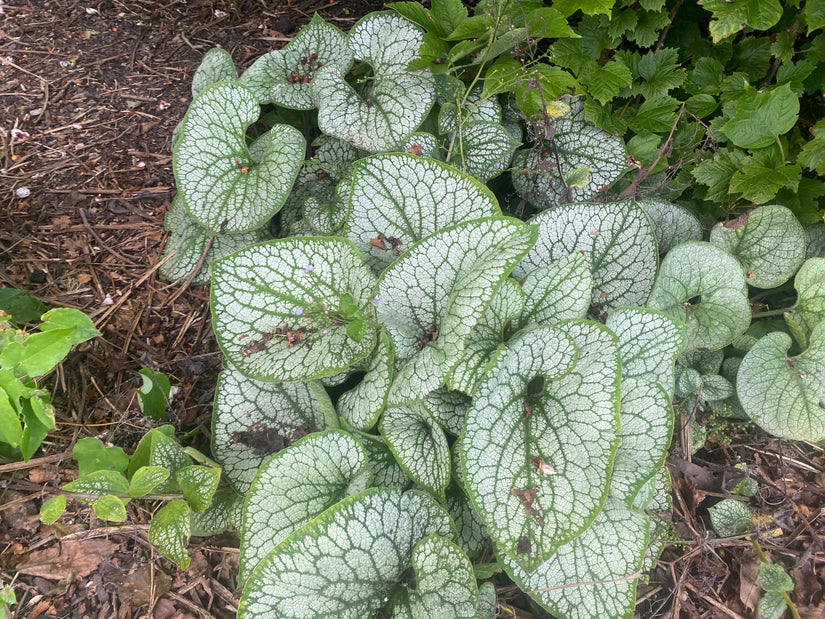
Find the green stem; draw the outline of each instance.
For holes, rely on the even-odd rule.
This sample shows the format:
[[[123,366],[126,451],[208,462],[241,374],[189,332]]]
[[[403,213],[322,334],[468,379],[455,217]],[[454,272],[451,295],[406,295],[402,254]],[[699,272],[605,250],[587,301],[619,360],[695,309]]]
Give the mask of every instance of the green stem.
[[[775,136],[775,140],[779,147],[781,155],[782,160],[782,164],[785,165],[786,163],[786,159],[783,147],[780,140],[779,136]]]
[[[314,397],[322,410],[327,427],[327,429],[340,429],[340,424],[338,416],[334,406],[326,390],[320,380],[310,380],[307,384]]]
[[[771,310],[767,311],[754,313],[752,315],[752,320],[754,319],[770,317],[777,316],[782,316],[789,310],[784,308],[782,309]]]
[[[801,619],[800,615],[789,595],[786,591],[780,592],[794,619]],[[755,538],[751,538],[751,541],[758,556],[761,562],[766,563],[772,563],[763,551],[759,543]]]

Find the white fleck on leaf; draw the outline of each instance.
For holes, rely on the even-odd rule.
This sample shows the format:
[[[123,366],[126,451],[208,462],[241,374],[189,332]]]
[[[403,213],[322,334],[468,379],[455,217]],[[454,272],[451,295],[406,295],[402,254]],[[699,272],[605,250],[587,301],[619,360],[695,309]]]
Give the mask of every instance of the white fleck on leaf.
[[[274,548],[292,533],[346,496],[353,480],[367,470],[367,455],[360,443],[350,435],[340,431],[330,431],[308,435],[288,448],[272,456],[258,471],[244,501],[240,551],[239,582],[244,583],[257,564]]]
[[[400,489],[371,489],[344,499],[283,541],[257,566],[247,582],[239,606],[238,619],[252,619],[277,617],[287,619],[332,616],[342,619],[360,619],[371,616],[383,605],[404,571],[411,566],[413,549],[423,539],[432,534],[454,539],[455,530],[448,514],[428,494],[412,491],[402,494]]]
[[[213,234],[248,231],[261,227],[281,208],[291,189],[304,156],[305,144],[302,134],[289,125],[275,125],[269,132],[268,147],[259,161],[254,160],[246,146],[245,133],[248,126],[259,119],[260,107],[252,92],[236,82],[220,82],[204,89],[192,103],[182,123],[181,136],[174,147],[173,166],[178,190],[191,217]]]
[[[686,325],[685,350],[705,349],[717,350],[731,343],[747,329],[751,320],[751,314],[744,275],[738,262],[732,256],[713,245],[703,242],[689,242],[678,246],[671,250],[664,259],[647,305],[661,311]]]

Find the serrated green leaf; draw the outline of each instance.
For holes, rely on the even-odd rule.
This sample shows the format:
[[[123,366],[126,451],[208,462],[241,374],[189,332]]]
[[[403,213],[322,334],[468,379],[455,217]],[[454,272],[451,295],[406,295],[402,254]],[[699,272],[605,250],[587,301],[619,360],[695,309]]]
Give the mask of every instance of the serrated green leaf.
[[[226,50],[219,48],[212,48],[204,56],[193,77],[191,91],[194,99],[205,89],[213,84],[223,81],[233,81],[237,78],[235,66],[231,56]]]
[[[130,480],[128,493],[133,497],[140,497],[146,495],[169,478],[170,474],[166,468],[157,466],[143,466],[135,471]]]
[[[745,10],[744,2],[728,2],[725,0],[702,0],[701,5],[713,14],[713,18],[709,25],[709,30],[712,36],[713,43],[716,44],[723,39],[728,37],[743,29],[746,25]]]
[[[801,174],[801,165],[783,165],[779,167],[772,167],[750,162],[731,177],[730,192],[742,193],[742,197],[756,204],[761,204],[773,200],[779,190],[786,187],[793,191],[797,190]]]
[[[650,133],[665,133],[672,129],[675,124],[677,117],[675,111],[680,102],[676,99],[667,95],[660,95],[646,99],[637,109],[635,115],[628,122],[629,128],[639,134]]]
[[[220,469],[211,468],[197,465],[182,468],[176,472],[176,480],[186,500],[194,512],[202,512],[208,507],[218,486],[221,473]]]
[[[692,176],[699,182],[708,187],[706,199],[726,203],[729,199],[730,183],[733,176],[745,163],[747,157],[745,153],[738,149],[731,151],[719,151],[712,160],[707,160],[700,163],[691,171]]]
[[[679,87],[685,81],[687,74],[686,70],[679,67],[679,54],[676,48],[664,48],[641,55],[622,52],[616,54],[617,59],[623,62],[633,70],[634,77],[642,81],[635,88],[647,99],[653,99],[666,96],[669,91]]]
[[[585,121],[583,104],[581,98],[573,100],[571,113],[553,122],[556,131],[553,142],[546,151],[520,150],[515,153],[511,175],[514,186],[522,197],[541,208],[545,208],[568,202],[587,200],[610,185],[626,167],[626,155],[620,139]],[[561,176],[568,170],[586,168],[590,171],[590,182],[584,187],[569,188],[564,186]]]
[[[738,259],[748,284],[757,288],[765,289],[774,288],[789,280],[799,268],[805,258],[805,237],[803,228],[790,210],[782,206],[771,205],[757,208],[746,212],[731,221],[717,223],[711,231],[710,242]]]
[[[396,257],[427,236],[441,229],[458,223],[501,213],[497,200],[490,190],[474,178],[456,171],[452,166],[436,161],[403,154],[385,154],[362,159],[355,164],[349,214],[344,233],[364,255],[368,264],[377,271],[381,271],[395,261]]]
[[[595,15],[602,14],[609,15],[611,10],[615,4],[615,0],[559,0],[554,3],[554,7],[566,17],[568,17],[580,9],[586,15]]]
[[[243,232],[261,227],[280,209],[289,194],[303,159],[305,144],[302,133],[287,125],[276,125],[270,131],[267,149],[259,161],[254,161],[247,148],[244,135],[247,127],[258,119],[261,108],[252,92],[236,82],[221,82],[205,89],[191,105],[183,121],[182,134],[174,149],[173,164],[177,186],[190,216],[211,234]]]
[[[122,473],[116,471],[106,470],[97,470],[81,477],[76,480],[65,485],[63,489],[67,491],[98,495],[111,494],[121,494],[128,493],[129,487],[129,483]]]
[[[468,18],[468,10],[460,0],[434,0],[431,4],[431,10],[432,22],[431,27],[440,36],[446,37],[456,29],[464,20]]]
[[[677,246],[665,256],[648,302],[648,307],[659,310],[687,325],[685,350],[705,349],[716,350],[729,344],[750,325],[751,315],[744,275],[737,260],[714,245],[702,242],[689,242]]]
[[[309,110],[315,107],[311,94],[311,84],[320,67],[329,67],[330,71],[343,75],[350,68],[353,58],[353,53],[348,44],[346,35],[338,28],[324,21],[316,12],[312,19],[284,48],[270,52],[260,57],[240,78],[240,82],[249,88],[261,104],[272,103],[288,108],[300,110]]]
[[[148,532],[148,539],[169,559],[185,570],[189,565],[191,560],[186,551],[186,544],[191,533],[190,516],[190,507],[184,500],[175,499],[161,508],[152,518]]]
[[[597,516],[593,524],[576,539],[564,545],[550,558],[530,573],[522,569],[511,557],[500,555],[504,567],[513,580],[535,600],[555,615],[569,619],[585,619],[593,617],[602,617],[614,619],[629,619],[633,617],[638,576],[649,542],[650,518],[642,513],[628,509],[620,499],[609,497],[602,511]]]
[[[270,458],[258,471],[244,500],[240,554],[239,581],[245,582],[259,562],[274,548],[291,534],[346,496],[354,479],[367,470],[367,455],[360,443],[348,434],[340,431],[328,431],[308,436]]]
[[[825,322],[820,322],[812,331],[807,350],[795,357],[787,357],[787,351],[793,342],[788,335],[780,332],[769,333],[761,338],[745,356],[740,366],[736,383],[738,397],[745,411],[760,427],[775,435],[795,440],[819,441],[825,436]]]
[[[122,448],[117,446],[105,447],[101,440],[93,437],[87,437],[78,441],[73,448],[73,459],[78,462],[79,476],[82,477],[98,470],[111,470],[123,474],[129,463],[129,457]]]
[[[808,347],[809,337],[817,325],[825,320],[825,258],[811,258],[804,263],[797,273],[794,282],[794,286],[797,292],[797,300],[793,308],[785,313],[785,319],[793,334],[804,351]]]
[[[821,121],[816,124],[812,130],[813,138],[807,141],[803,146],[798,158],[798,163],[802,165],[807,169],[816,172],[821,175],[825,173],[825,121]]]
[[[611,460],[618,444],[616,434],[619,422],[619,360],[613,335],[602,326],[582,321],[564,323],[558,328],[538,328],[519,337],[498,360],[476,392],[466,423],[462,452],[463,476],[474,505],[500,550],[530,570],[561,546],[581,533],[592,521],[607,494]],[[528,386],[541,376],[545,390],[539,395],[528,395]]]
[[[281,543],[260,563],[247,582],[239,606],[238,619],[279,616],[286,618],[324,615],[350,619],[360,619],[371,615],[383,605],[393,586],[410,565],[413,548],[419,541],[432,534],[452,538],[455,532],[448,515],[433,499],[424,493],[371,489],[343,500]]]
[[[751,88],[737,99],[732,116],[720,129],[737,147],[752,149],[763,148],[772,144],[778,136],[785,134],[796,124],[799,113],[799,97],[792,91],[789,84],[779,86],[758,92],[755,88]]]
[[[230,365],[220,374],[215,392],[212,422],[212,452],[217,460],[222,464],[225,477],[239,493],[246,494],[257,470],[269,456],[308,433],[324,429],[326,425],[321,407],[305,383],[266,383],[247,378]]]
[[[332,322],[323,311],[336,312],[344,295],[352,295],[363,315],[371,314],[374,279],[356,248],[346,239],[297,237],[272,241],[252,246],[228,257],[212,263],[212,300],[213,322],[218,342],[225,355],[240,372],[252,378],[267,381],[287,381],[306,380],[336,374],[368,355],[375,343],[375,329],[369,328],[360,343],[347,336],[347,321]],[[294,333],[299,331],[303,334],[296,343]]]
[[[450,480],[450,461],[449,446],[442,430],[430,417],[419,402],[408,406],[388,409],[384,413],[379,426],[381,434],[402,468],[415,483],[443,502],[445,489]]]
[[[611,61],[599,67],[582,79],[583,84],[592,98],[604,105],[612,101],[623,88],[630,87],[633,78],[631,70],[623,63],[615,61]]]
[[[372,80],[361,95],[345,82],[343,73],[334,67],[325,66],[316,72],[311,84],[312,98],[318,108],[318,125],[324,133],[349,142],[359,148],[373,152],[395,150],[403,141],[404,137],[417,129],[428,113],[435,97],[434,83],[429,72],[408,72],[406,66],[417,57],[422,35],[416,26],[398,15],[387,13],[371,13],[355,24],[349,33],[348,41],[356,59],[368,64],[373,70]]]
[[[391,383],[393,374],[394,350],[392,342],[387,331],[382,329],[379,334],[379,343],[371,358],[364,377],[360,383],[354,388],[342,395],[338,402],[338,412],[353,427],[366,431],[372,428],[378,420],[380,414],[384,407]]]
[[[646,212],[652,224],[657,241],[659,254],[663,256],[678,244],[690,241],[701,241],[703,234],[701,225],[696,217],[689,211],[677,205],[657,200],[640,200],[636,203]]]
[[[576,203],[559,206],[540,213],[528,221],[539,227],[539,237],[534,247],[514,271],[514,276],[523,277],[537,268],[566,257],[575,252],[583,252],[593,276],[591,302],[605,308],[645,304],[653,284],[658,260],[655,237],[648,218],[644,211],[631,201],[603,204]]]
[[[446,228],[419,242],[383,273],[377,288],[381,299],[377,313],[378,321],[386,327],[394,342],[397,359],[407,360],[395,375],[388,402],[398,405],[420,400],[441,385],[449,372],[461,359],[467,337],[481,318],[487,306],[512,269],[535,242],[535,230],[514,219],[506,218],[484,218]],[[423,279],[421,274],[432,274]]]
[[[752,523],[753,517],[745,502],[731,499],[724,499],[709,509],[711,524],[720,537],[728,537],[740,534],[747,530]]]
[[[805,16],[807,24],[807,33],[809,34],[814,31],[825,27],[825,2],[822,0],[807,0],[805,7]]]
[[[127,515],[123,500],[110,494],[104,494],[92,503],[93,510],[98,518],[114,522],[121,522],[125,520]]]
[[[53,497],[45,501],[41,507],[40,512],[40,520],[45,524],[54,524],[65,511],[67,500],[66,496],[61,494]]]
[[[674,389],[674,363],[684,344],[686,327],[669,316],[649,309],[635,308],[620,308],[613,311],[608,315],[606,324],[618,338],[618,347],[622,365],[622,380],[637,379],[657,383],[672,397]]]

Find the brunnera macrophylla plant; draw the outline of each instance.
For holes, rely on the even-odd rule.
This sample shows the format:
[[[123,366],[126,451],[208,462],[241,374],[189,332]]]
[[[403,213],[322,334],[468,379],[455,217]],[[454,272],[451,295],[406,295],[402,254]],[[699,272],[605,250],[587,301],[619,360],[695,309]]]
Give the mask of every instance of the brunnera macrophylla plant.
[[[825,434],[825,257],[810,257],[824,245],[822,228],[803,229],[785,207],[764,206],[713,229],[708,239],[689,210],[658,200],[610,202],[607,188],[627,167],[622,141],[585,122],[580,101],[567,96],[557,118],[547,115],[545,138],[518,151],[523,132],[505,94],[485,97],[476,84],[453,80],[451,93],[430,71],[409,69],[423,42],[420,29],[394,13],[374,13],[344,33],[316,17],[287,47],[264,56],[238,78],[228,53],[211,50],[194,78],[194,100],[177,133],[173,160],[179,192],[167,222],[171,232],[166,274],[210,283],[213,326],[226,363],[215,392],[211,450],[242,506],[239,617],[371,617],[493,617],[497,601],[491,574],[501,572],[557,617],[632,617],[637,582],[659,553],[657,512],[667,509],[668,477],[663,465],[674,428],[672,399],[706,395],[703,385],[730,385],[702,403],[737,410],[776,435],[817,440]],[[536,214],[525,221],[505,214],[485,182],[507,171],[513,188]],[[527,169],[536,152],[549,164]],[[787,299],[791,277],[799,295]]]

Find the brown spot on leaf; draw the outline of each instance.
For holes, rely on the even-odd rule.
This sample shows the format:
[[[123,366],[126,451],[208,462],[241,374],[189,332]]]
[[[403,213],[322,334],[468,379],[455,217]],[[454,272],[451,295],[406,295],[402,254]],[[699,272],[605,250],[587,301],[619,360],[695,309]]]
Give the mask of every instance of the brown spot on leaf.
[[[408,153],[416,156],[422,156],[423,150],[423,145],[419,144],[415,143],[417,144],[414,144],[409,148],[407,150]]]
[[[526,535],[522,535],[519,539],[517,543],[516,550],[517,554],[528,554],[532,552],[532,545],[529,539]]]
[[[557,474],[557,471],[553,465],[547,462],[543,459],[539,457],[534,456],[530,458],[530,463],[536,471],[543,475],[553,475]]]

